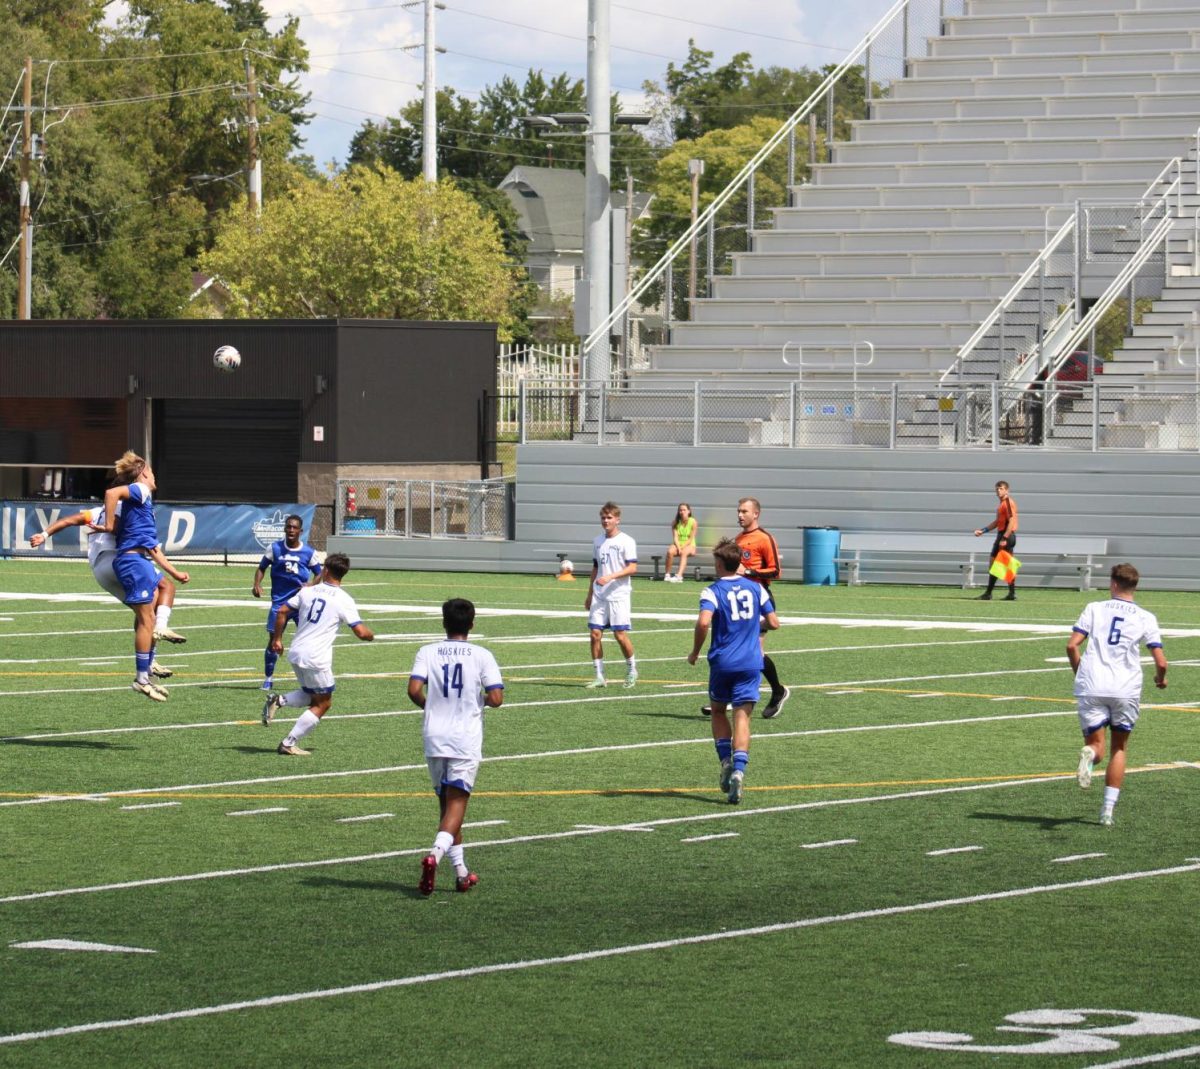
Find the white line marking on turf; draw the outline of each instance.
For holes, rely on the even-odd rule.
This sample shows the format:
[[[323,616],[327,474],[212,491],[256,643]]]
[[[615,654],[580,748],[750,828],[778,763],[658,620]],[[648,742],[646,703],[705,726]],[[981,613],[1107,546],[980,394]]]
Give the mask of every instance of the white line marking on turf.
[[[289,811],[287,807],[265,807],[261,808],[227,812],[225,816],[235,817],[284,812]]]
[[[1086,1069],[1127,1069],[1131,1067],[1165,1062],[1200,1054],[1200,1045],[1186,1048],[1181,1048],[1171,1051],[1141,1057],[1124,1059],[1112,1062],[1096,1063]]]
[[[988,700],[994,702],[1008,702],[1025,700],[1026,696],[1016,695],[1018,696],[1008,696],[994,697]]]
[[[1074,855],[1069,855],[1051,859],[1051,863],[1069,863],[1084,860],[1102,858],[1108,856],[1103,852],[1093,852]]]
[[[925,856],[934,857],[968,852],[981,851],[984,847],[977,845],[969,845],[966,846],[927,851]]]
[[[641,832],[653,832],[654,828],[638,825],[609,825],[587,824],[576,824],[575,828],[580,830],[593,832],[614,831]]]
[[[633,830],[726,819],[736,819],[862,804],[895,801],[1071,780],[1075,773],[1028,779],[956,786],[838,799],[826,799],[760,808],[729,808],[686,816],[653,819],[634,824],[580,828],[500,839],[472,842],[472,849],[557,840],[617,831]],[[367,854],[160,877],[106,884],[24,893],[0,898],[0,905],[17,902],[238,876],[393,859],[398,857],[424,855],[429,851],[427,846]]]
[[[51,939],[16,943],[11,943],[10,946],[17,949],[38,949],[78,951],[144,954],[154,954],[158,952],[152,949],[98,943],[67,939]]]
[[[825,696],[836,696],[858,694],[864,693],[861,688],[851,688],[853,689],[833,690],[825,691]]]
[[[509,821],[497,819],[498,820],[489,820],[470,822],[466,822],[462,824],[462,828],[474,828],[494,826],[506,825]]]
[[[850,845],[857,844],[859,840],[852,838],[843,839],[800,844],[802,849],[819,849],[843,845]]]
[[[303,774],[294,774],[223,781],[98,792],[89,799],[100,801],[125,796],[290,782],[329,778],[340,778],[420,770],[427,768],[423,763]],[[931,728],[1026,719],[1076,717],[1075,710],[1056,710],[1047,712],[960,718],[899,724],[864,725],[842,728],[807,729],[790,732],[774,732],[756,736],[759,741],[867,732]],[[711,739],[687,738],[505,755],[496,755],[482,758],[485,763],[514,761],[692,745],[710,746]],[[79,800],[77,795],[55,795],[36,798],[1,801],[1,807]],[[376,716],[392,714],[355,714],[365,716]],[[506,708],[519,708],[519,703]],[[136,729],[105,729],[119,731]],[[617,700],[600,698],[595,701]],[[340,719],[332,715],[329,720]],[[633,700],[629,695],[623,700]]]
[[[123,811],[131,811],[181,806],[183,803],[176,801],[146,803],[122,806],[119,808]]]
[[[335,822],[342,823],[351,823],[393,818],[395,814],[391,813],[379,813],[374,814],[343,818],[338,818]]]
[[[735,832],[725,832],[713,834],[680,839],[680,843],[691,843],[704,842],[735,837],[739,837],[741,833]]]
[[[934,698],[946,696],[944,693],[938,692],[930,692],[928,693],[924,693],[905,695],[904,697],[912,700]]]
[[[344,986],[268,996],[261,998],[122,1019],[108,1020],[0,1036],[0,1045],[188,1019],[343,996],[370,993],[450,980],[606,959],[638,953],[658,951],[879,918],[903,915],[1094,887],[1123,882],[1196,872],[1199,866],[1178,866],[1170,868],[1136,871],[1090,879],[1014,888],[983,894],[911,903],[902,905],[794,920],[740,929],[711,932],[665,940],[615,946],[546,958],[519,960]]]

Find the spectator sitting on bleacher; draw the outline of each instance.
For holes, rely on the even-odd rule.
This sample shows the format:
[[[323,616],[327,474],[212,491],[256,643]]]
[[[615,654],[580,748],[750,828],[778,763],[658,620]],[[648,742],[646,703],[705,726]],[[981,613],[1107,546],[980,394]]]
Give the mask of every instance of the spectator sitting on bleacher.
[[[683,582],[688,557],[696,552],[696,544],[695,539],[697,522],[688,503],[680,503],[671,528],[672,534],[672,543],[668,549],[664,581],[669,582]],[[677,574],[672,574],[674,558],[678,555],[680,560]]]

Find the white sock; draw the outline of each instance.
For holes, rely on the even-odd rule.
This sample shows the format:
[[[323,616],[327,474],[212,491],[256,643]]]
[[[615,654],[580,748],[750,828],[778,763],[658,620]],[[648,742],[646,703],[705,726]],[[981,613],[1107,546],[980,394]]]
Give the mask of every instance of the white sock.
[[[451,845],[447,853],[458,877],[463,878],[469,875],[469,869],[465,862],[463,844]]]
[[[636,661],[636,656],[631,656],[626,660],[628,672],[636,672],[637,668]]]
[[[604,663],[603,658],[596,658],[594,662],[596,677],[600,679],[604,678]]]
[[[439,831],[435,838],[431,853],[439,864],[442,859],[453,847],[453,837],[450,833],[443,831]]]
[[[297,720],[292,730],[284,740],[284,745],[294,745],[308,734],[319,724],[320,720],[311,710],[306,710]]]
[[[172,606],[160,604],[155,610],[155,629],[161,631],[167,629],[172,609]]]
[[[291,708],[306,708],[309,703],[309,696],[302,690],[296,690],[284,695],[284,705]]]
[[[1120,790],[1120,788],[1107,786],[1105,788],[1103,805],[1105,809],[1110,810],[1114,808],[1117,803]]]

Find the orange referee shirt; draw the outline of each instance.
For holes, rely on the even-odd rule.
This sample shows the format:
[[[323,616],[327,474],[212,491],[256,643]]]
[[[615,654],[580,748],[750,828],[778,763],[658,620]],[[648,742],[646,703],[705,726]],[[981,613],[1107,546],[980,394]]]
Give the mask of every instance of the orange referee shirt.
[[[752,531],[740,533],[736,538],[736,542],[740,548],[743,566],[755,573],[746,577],[768,587],[771,581],[780,575],[780,557],[776,541],[768,532],[760,527]]]

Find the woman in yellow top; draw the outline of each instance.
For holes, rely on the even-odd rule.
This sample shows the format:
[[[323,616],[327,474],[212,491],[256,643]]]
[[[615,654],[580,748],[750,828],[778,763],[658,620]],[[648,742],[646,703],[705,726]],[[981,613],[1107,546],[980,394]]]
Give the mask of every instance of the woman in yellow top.
[[[678,507],[676,516],[672,524],[672,543],[667,551],[666,573],[664,579],[668,582],[682,582],[688,557],[696,552],[695,538],[697,523],[688,504],[682,502]],[[680,559],[678,573],[672,575],[673,563],[677,554]]]

